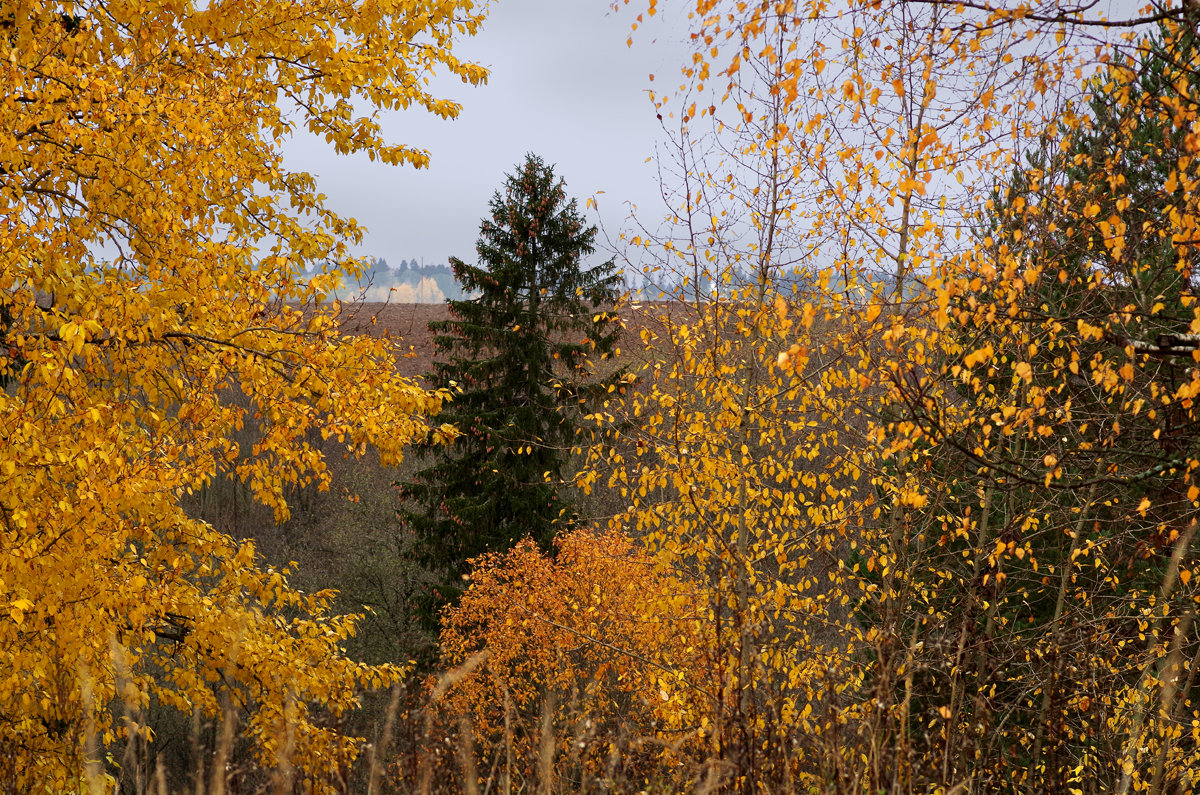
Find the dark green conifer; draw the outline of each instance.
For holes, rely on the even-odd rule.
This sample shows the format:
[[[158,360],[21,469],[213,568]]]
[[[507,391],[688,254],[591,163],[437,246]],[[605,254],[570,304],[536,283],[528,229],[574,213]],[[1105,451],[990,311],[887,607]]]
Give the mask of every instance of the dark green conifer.
[[[546,548],[556,532],[576,520],[572,505],[557,486],[576,436],[578,414],[592,390],[605,389],[610,381],[596,377],[593,364],[612,355],[618,330],[612,310],[620,292],[613,259],[588,269],[583,260],[594,251],[595,227],[586,225],[574,199],[567,198],[564,182],[539,158],[530,154],[490,201],[491,216],[481,222],[476,266],[451,257],[451,267],[469,300],[449,301],[452,319],[430,324],[439,358],[429,380],[456,393],[438,420],[456,425],[463,434],[453,444],[426,449],[429,465],[402,487],[403,519],[415,531],[425,564],[445,571],[446,586],[434,603],[453,598],[461,586],[467,560],[484,552],[506,550],[527,535]]]

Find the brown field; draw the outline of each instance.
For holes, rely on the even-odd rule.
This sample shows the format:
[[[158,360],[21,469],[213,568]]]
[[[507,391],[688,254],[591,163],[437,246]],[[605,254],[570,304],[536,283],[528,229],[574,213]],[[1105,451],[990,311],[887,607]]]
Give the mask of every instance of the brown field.
[[[435,355],[432,333],[428,329],[428,323],[450,319],[449,307],[446,303],[432,304],[366,302],[345,305],[342,314],[343,329],[348,333],[387,337],[397,342],[409,352],[399,361],[399,370],[404,376],[418,377],[431,370]],[[625,306],[621,312],[626,329],[621,344],[625,354],[637,359],[637,352],[646,350],[641,342],[640,333],[643,328],[653,331],[662,327],[660,318],[665,315],[677,322],[694,310],[690,305],[676,301],[664,302],[636,302]]]
[[[343,309],[343,328],[347,333],[374,336],[384,336],[400,343],[409,352],[399,361],[399,370],[403,375],[416,377],[428,372],[432,367],[434,356],[433,336],[427,327],[430,322],[450,319],[448,304],[424,304],[358,303],[348,305]]]

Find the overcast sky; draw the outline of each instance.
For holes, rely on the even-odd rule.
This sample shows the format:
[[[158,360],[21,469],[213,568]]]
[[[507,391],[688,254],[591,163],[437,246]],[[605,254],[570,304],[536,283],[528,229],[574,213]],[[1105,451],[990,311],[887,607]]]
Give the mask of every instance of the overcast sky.
[[[473,263],[479,223],[503,178],[532,150],[554,165],[583,210],[590,195],[598,199],[604,225],[614,236],[627,214],[626,201],[636,202],[642,210],[661,215],[655,167],[646,162],[662,132],[647,94],[650,74],[674,79],[685,56],[686,21],[680,8],[660,14],[633,34],[633,47],[626,45],[638,0],[614,13],[608,0],[497,0],[480,35],[462,42],[457,55],[483,64],[492,71],[488,84],[479,88],[447,82],[441,95],[460,102],[464,109],[456,121],[445,121],[418,111],[388,114],[383,120],[389,140],[423,147],[432,153],[432,166],[423,170],[372,163],[365,157],[339,157],[317,139],[299,138],[287,146],[289,166],[315,174],[333,209],[356,218],[370,230],[360,253],[384,257],[394,267],[402,259],[423,258],[426,264],[445,262],[451,254]]]

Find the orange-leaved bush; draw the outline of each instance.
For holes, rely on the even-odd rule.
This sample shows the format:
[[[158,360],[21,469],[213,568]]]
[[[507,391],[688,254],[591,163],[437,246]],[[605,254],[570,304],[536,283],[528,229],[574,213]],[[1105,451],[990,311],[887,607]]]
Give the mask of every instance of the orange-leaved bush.
[[[487,656],[447,690],[441,705],[451,715],[466,716],[480,755],[481,769],[500,769],[513,786],[540,776],[631,779],[646,773],[648,763],[663,764],[705,745],[696,707],[712,684],[709,629],[699,622],[694,587],[661,570],[639,545],[622,533],[578,528],[556,539],[556,554],[549,556],[527,540],[505,554],[488,554],[476,559],[469,587],[458,604],[445,611],[440,639],[444,663],[450,668]]]

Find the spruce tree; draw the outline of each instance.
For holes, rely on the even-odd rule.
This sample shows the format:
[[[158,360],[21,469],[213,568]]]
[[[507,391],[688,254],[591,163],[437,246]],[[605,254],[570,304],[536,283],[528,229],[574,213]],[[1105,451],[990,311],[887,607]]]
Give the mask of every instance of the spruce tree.
[[[595,362],[613,354],[618,329],[612,309],[619,296],[619,277],[612,259],[588,269],[583,260],[593,253],[596,227],[586,225],[574,199],[568,198],[563,180],[537,156],[530,154],[490,201],[490,217],[482,220],[477,246],[478,266],[451,257],[451,266],[467,300],[448,301],[452,319],[429,324],[438,356],[429,380],[455,394],[438,419],[456,426],[463,434],[452,444],[427,448],[428,466],[400,488],[404,504],[400,517],[414,530],[424,563],[445,573],[445,586],[433,604],[453,598],[461,588],[467,560],[485,552],[506,550],[528,535],[545,548],[558,530],[576,521],[572,506],[557,485],[575,439],[580,405],[588,402],[588,392],[608,387],[593,371]]]

